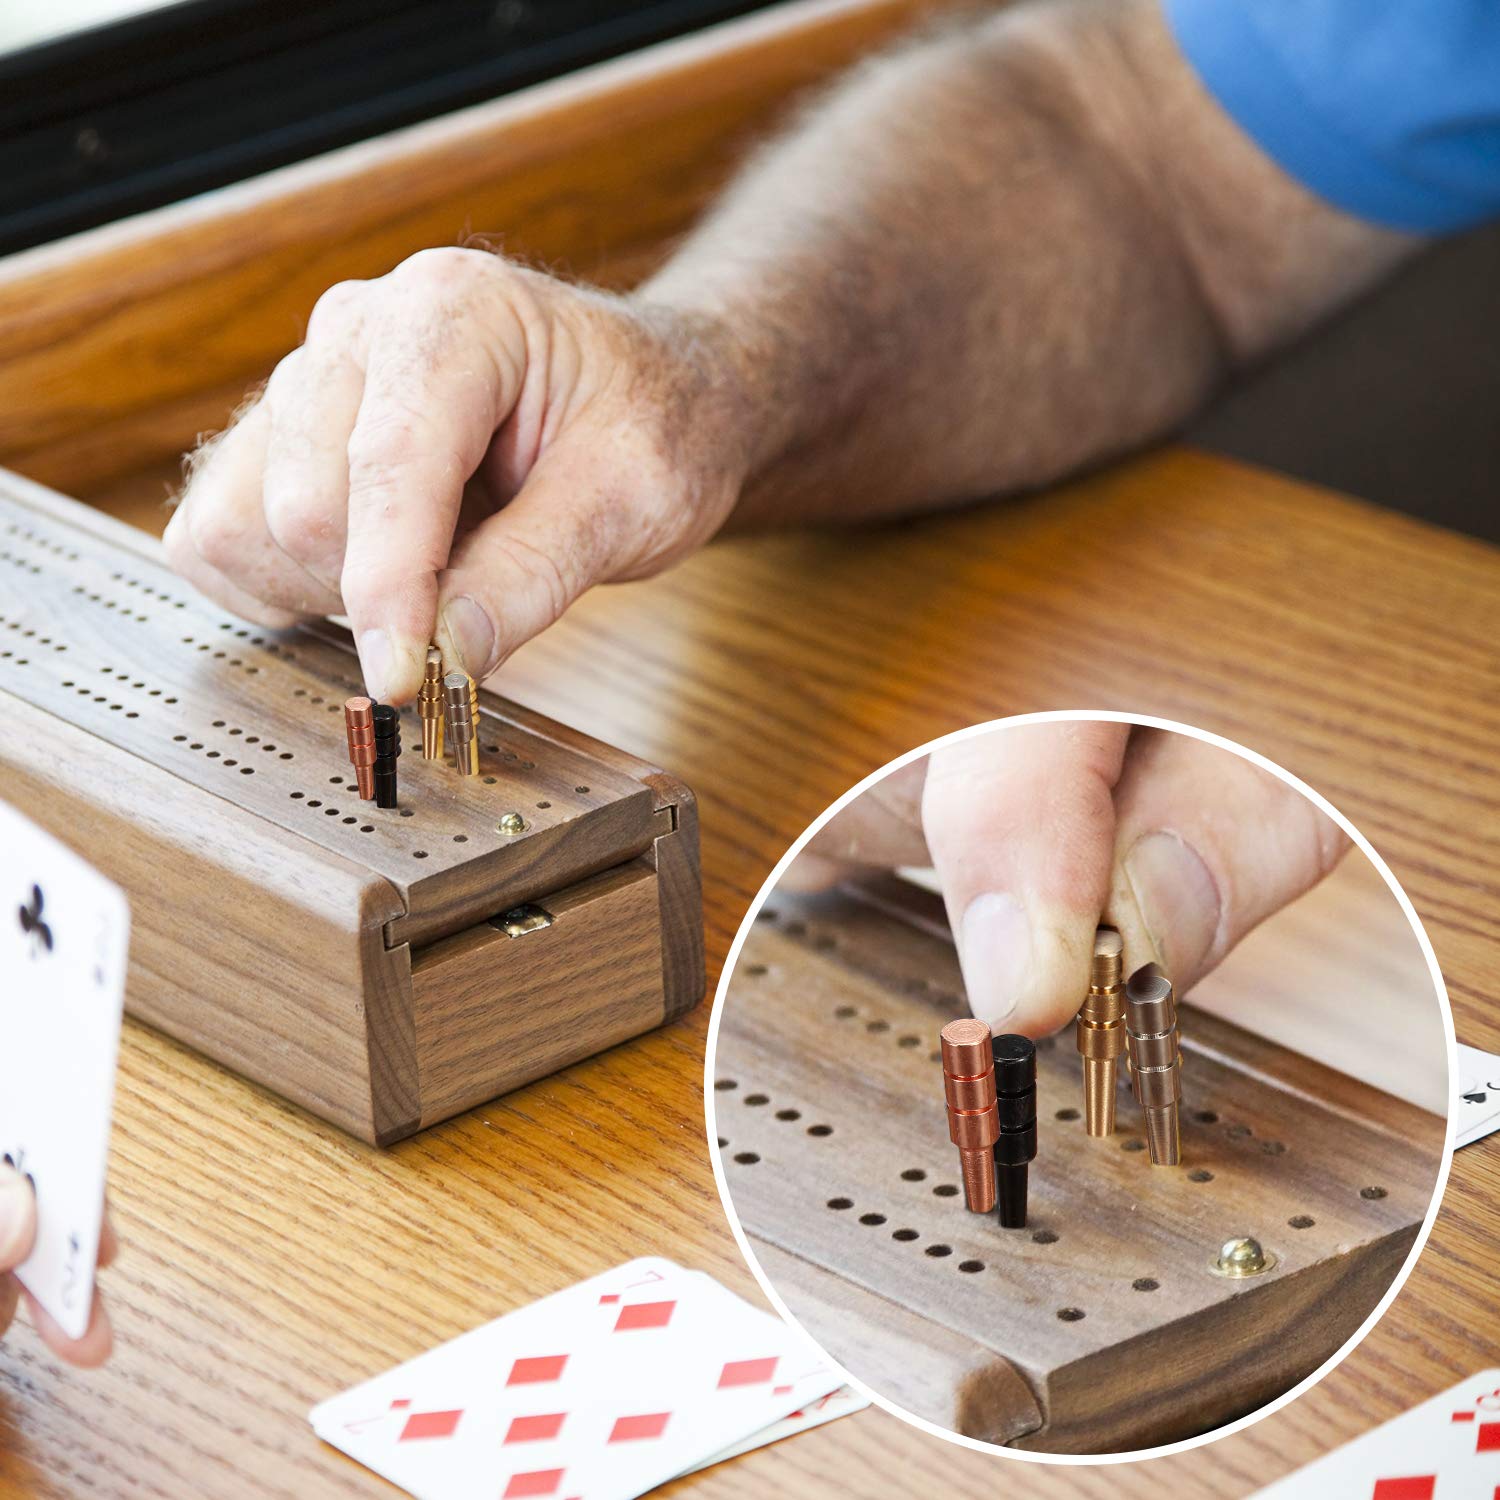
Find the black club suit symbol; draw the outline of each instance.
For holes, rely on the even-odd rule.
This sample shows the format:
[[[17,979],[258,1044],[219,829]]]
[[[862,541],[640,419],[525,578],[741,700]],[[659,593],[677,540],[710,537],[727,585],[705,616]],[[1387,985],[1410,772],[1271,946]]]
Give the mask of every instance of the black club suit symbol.
[[[51,928],[43,918],[44,897],[40,887],[33,884],[30,902],[19,907],[18,916],[22,931],[31,939],[31,954],[35,957],[41,949],[51,953],[53,946],[53,938]]]

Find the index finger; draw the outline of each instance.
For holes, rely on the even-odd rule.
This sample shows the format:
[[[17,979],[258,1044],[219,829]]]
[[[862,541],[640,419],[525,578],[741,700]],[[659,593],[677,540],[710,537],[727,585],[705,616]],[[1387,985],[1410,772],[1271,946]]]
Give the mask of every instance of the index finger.
[[[454,318],[447,314],[410,325],[386,314],[373,325],[367,354],[364,391],[349,442],[348,539],[340,588],[371,697],[403,703],[418,691],[436,618],[439,571],[447,565],[466,482],[479,466],[513,393],[475,332],[455,332]]]
[[[970,1006],[975,1015],[1002,1030],[1037,1036],[1056,1030],[1075,1014],[1086,989],[1096,927],[1108,893],[1114,840],[1113,788],[1121,773],[1130,726],[1111,722],[1074,721],[1005,726],[938,749],[931,758],[922,806],[927,839],[957,942]]]

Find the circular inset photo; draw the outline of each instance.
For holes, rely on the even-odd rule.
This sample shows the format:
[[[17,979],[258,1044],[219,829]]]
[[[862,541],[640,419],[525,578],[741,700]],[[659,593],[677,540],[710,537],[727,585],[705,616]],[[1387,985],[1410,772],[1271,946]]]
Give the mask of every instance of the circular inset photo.
[[[1207,1440],[1279,1406],[1332,1367],[1373,1324],[1421,1251],[1445,1177],[1452,1027],[1440,974],[1411,905],[1369,843],[1320,795],[1252,751],[1186,726],[1112,714],[1031,715],[960,732],[893,763],[841,799],[796,842],[750,909],[720,986],[709,1037],[707,1116],[723,1201],[753,1269],[777,1304],[882,1406],[946,1436],[1023,1455],[1125,1460]]]

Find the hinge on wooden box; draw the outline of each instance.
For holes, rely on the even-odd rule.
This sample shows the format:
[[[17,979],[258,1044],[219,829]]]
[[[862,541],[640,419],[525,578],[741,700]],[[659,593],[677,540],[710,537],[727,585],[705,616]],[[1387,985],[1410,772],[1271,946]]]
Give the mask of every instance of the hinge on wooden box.
[[[488,925],[503,931],[512,939],[551,926],[553,919],[550,913],[533,904],[523,904],[488,920]]]

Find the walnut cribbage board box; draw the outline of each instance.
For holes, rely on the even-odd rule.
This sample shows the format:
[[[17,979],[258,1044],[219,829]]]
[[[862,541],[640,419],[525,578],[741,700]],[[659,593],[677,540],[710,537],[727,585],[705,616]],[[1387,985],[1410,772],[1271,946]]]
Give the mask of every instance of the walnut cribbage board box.
[[[704,979],[696,810],[690,791],[661,770],[483,691],[480,775],[469,779],[422,757],[414,708],[403,709],[399,810],[358,800],[345,744],[342,701],[363,690],[348,633],[331,624],[279,632],[249,626],[198,597],[162,564],[155,540],[3,470],[0,477],[0,795],[116,881],[130,897],[132,925],[127,1011],[367,1141],[386,1144],[673,1019],[700,1001]],[[508,836],[498,826],[507,812],[520,813],[525,830]],[[504,921],[519,906],[530,920]]]
[[[947,1129],[937,1038],[943,1023],[965,1012],[961,975],[938,897],[893,879],[814,898],[773,891],[744,944],[731,979],[714,1060],[715,1117],[727,1186],[754,1253],[788,1308],[844,1367],[907,1410],[969,1437],[1043,1452],[1104,1454],[1175,1442],[1254,1410],[1318,1368],[1372,1313],[1411,1249],[1429,1205],[1443,1156],[1444,1120],[1202,1012],[1183,1006],[1182,1166],[1151,1167],[1126,1079],[1121,1080],[1114,1138],[1090,1140],[1081,1118],[1081,1069],[1071,1028],[1037,1044],[1039,1153],[1030,1170],[1029,1224],[1018,1231],[966,1210]],[[1242,1234],[1257,1237],[1277,1262],[1260,1276],[1229,1281],[1212,1269],[1221,1244]]]

